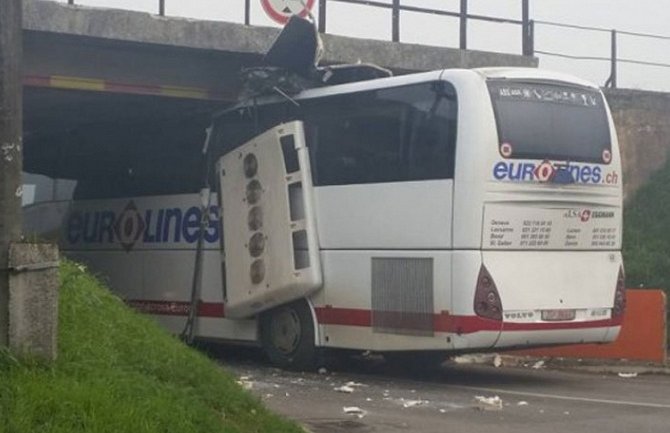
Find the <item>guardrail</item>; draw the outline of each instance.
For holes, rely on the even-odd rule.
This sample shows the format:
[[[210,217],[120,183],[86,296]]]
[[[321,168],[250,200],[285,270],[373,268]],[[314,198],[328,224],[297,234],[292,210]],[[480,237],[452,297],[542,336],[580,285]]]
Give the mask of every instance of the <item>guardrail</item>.
[[[610,63],[610,74],[603,86],[613,88],[617,88],[618,68],[618,64],[623,63],[670,68],[670,64],[661,62],[654,62],[637,59],[627,58],[623,58],[618,55],[618,42],[621,37],[632,37],[670,41],[670,36],[656,34],[626,31],[614,29],[609,29],[597,27],[583,26],[548,21],[534,20],[533,26],[540,25],[579,30],[584,31],[610,34],[610,56],[580,56],[567,53],[561,53],[542,50],[543,49],[534,50],[534,53],[544,55],[576,60],[584,60],[605,61]]]

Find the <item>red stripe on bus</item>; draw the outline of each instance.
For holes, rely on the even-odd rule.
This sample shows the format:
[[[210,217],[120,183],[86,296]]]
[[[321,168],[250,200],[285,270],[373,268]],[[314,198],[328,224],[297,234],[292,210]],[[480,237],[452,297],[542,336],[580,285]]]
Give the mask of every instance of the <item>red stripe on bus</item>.
[[[133,308],[145,314],[180,316],[188,316],[191,306],[191,302],[173,301],[141,300],[127,300],[126,303]],[[217,303],[199,302],[197,316],[200,317],[206,317],[221,318],[225,317],[224,303]]]
[[[551,322],[531,323],[501,322],[476,316],[452,315],[444,311],[433,315],[433,331],[438,332],[465,334],[487,331],[495,332],[500,331],[530,331],[553,330],[582,329],[621,326],[621,318],[574,322]],[[372,311],[365,309],[341,308],[328,306],[314,308],[318,323],[324,325],[337,325],[367,327],[372,327]],[[190,310],[190,302],[143,300],[127,300],[127,304],[143,313],[158,315],[187,316]],[[200,302],[197,316],[203,317],[225,318],[225,309],[223,303],[216,303]]]
[[[572,322],[552,322],[530,323],[501,322],[476,316],[468,316],[452,315],[447,312],[433,315],[433,324],[434,331],[451,333],[464,334],[486,331],[528,331],[551,330],[580,329],[619,326],[622,321],[618,319],[608,319],[592,321]],[[372,310],[327,307],[315,307],[317,319],[320,324],[372,327]]]
[[[344,308],[334,308],[331,306],[326,306],[324,307],[316,307],[315,311],[319,324],[341,325],[367,327],[372,327],[372,317],[371,310]]]

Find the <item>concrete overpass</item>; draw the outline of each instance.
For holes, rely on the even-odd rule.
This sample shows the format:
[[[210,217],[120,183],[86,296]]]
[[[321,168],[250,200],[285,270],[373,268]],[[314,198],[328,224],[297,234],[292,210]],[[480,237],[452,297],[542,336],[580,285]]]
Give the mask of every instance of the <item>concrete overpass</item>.
[[[201,21],[161,17],[144,13],[110,9],[97,9],[39,0],[24,0],[24,59],[25,165],[28,170],[50,172],[58,159],[63,157],[62,144],[76,142],[88,152],[107,145],[117,147],[143,145],[151,141],[180,139],[200,142],[202,130],[211,111],[234,101],[239,86],[238,73],[241,68],[257,65],[279,31],[275,28],[253,27],[234,23]],[[357,39],[324,34],[327,63],[355,62],[359,60],[375,63],[401,73],[453,67],[473,67],[506,65],[535,66],[537,59],[513,55]]]

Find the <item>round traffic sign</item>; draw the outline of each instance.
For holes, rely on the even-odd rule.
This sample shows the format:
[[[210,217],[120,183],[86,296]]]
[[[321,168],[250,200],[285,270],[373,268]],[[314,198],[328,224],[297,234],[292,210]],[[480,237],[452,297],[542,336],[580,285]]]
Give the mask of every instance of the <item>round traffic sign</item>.
[[[292,15],[297,15],[301,17],[307,16],[314,6],[315,0],[261,0],[261,4],[265,12],[271,19],[280,24],[286,24]]]

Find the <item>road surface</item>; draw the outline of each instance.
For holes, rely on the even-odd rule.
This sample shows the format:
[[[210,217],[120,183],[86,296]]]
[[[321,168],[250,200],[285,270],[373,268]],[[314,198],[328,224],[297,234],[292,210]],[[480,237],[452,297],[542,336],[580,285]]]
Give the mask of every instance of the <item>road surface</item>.
[[[670,375],[641,375],[625,378],[612,374],[579,373],[528,367],[501,367],[448,363],[437,372],[422,372],[420,367],[402,370],[394,369],[377,360],[355,360],[347,362],[343,368],[323,374],[313,373],[288,372],[270,367],[257,357],[223,354],[219,358],[224,365],[240,378],[240,382],[263,400],[269,408],[301,423],[314,433],[365,432],[416,432],[513,433],[526,432],[543,433],[613,432],[629,433],[670,433]],[[496,395],[501,401],[501,408],[495,400]]]

